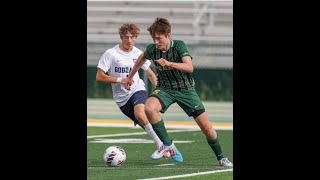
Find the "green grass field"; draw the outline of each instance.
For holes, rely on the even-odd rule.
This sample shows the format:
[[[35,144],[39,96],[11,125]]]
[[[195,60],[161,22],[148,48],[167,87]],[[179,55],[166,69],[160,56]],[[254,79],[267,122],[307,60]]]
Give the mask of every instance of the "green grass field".
[[[229,169],[219,166],[216,158],[213,152],[207,143],[204,135],[200,130],[190,131],[180,129],[179,132],[169,132],[172,130],[168,128],[168,133],[175,142],[175,144],[183,156],[185,161],[178,163],[170,159],[153,160],[149,157],[156,149],[155,144],[150,140],[148,135],[140,128],[96,127],[87,127],[87,180],[120,180],[128,179],[132,180],[137,179],[152,179],[158,178],[169,179],[164,177],[180,175],[178,179],[188,180],[193,179],[202,180],[206,179],[227,180],[233,179],[233,169]],[[117,145],[123,147],[126,152],[126,160],[122,167],[108,167],[104,162],[102,157],[105,149],[112,145]],[[222,148],[223,152],[227,156],[229,160],[233,162],[233,130],[217,130]],[[192,141],[188,143],[181,143],[178,141]],[[199,172],[204,172],[211,173],[201,175]],[[192,173],[198,173],[196,176],[192,176]],[[190,177],[183,177],[183,175],[188,176]],[[140,132],[140,134],[133,134]],[[110,137],[103,137],[105,135]]]

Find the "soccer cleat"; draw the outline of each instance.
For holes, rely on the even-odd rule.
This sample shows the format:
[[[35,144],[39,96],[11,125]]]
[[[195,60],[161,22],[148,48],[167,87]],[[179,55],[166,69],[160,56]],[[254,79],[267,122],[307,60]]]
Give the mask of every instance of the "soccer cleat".
[[[163,153],[163,157],[166,159],[170,157],[170,152],[168,151],[164,151]],[[162,146],[157,146],[157,150],[158,149]]]
[[[151,155],[151,158],[154,160],[156,160],[161,159],[165,154],[166,156],[169,154],[167,154],[173,147],[174,146],[172,142],[172,145],[168,146],[167,146],[163,144]]]
[[[222,166],[227,167],[233,167],[233,164],[226,158],[221,158],[223,159],[219,160],[219,164]]]
[[[182,162],[183,160],[182,154],[178,151],[178,150],[174,145],[174,148],[170,150],[171,158],[173,160],[177,162]]]

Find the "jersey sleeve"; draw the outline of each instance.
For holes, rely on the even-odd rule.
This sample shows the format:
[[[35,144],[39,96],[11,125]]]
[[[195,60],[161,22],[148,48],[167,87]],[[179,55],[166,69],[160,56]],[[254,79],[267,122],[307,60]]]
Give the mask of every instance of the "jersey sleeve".
[[[186,45],[183,41],[180,41],[177,48],[179,56],[182,58],[186,56],[190,56],[191,58],[192,59],[191,55],[189,53],[189,51]]]
[[[141,67],[145,72],[150,66],[151,62],[146,58],[147,60]],[[137,48],[138,56],[138,57],[144,52],[142,51],[141,50]],[[144,57],[145,59],[145,56]]]
[[[140,67],[145,71],[149,68],[151,64],[150,60],[146,59],[148,60]]]
[[[151,53],[150,53],[152,48],[152,44],[151,44],[147,46],[145,51],[144,52],[144,58],[151,60],[152,58],[151,57]]]
[[[103,70],[105,73],[110,69],[111,65],[112,57],[110,53],[111,52],[106,51],[100,58],[99,63],[98,61],[98,65],[97,67]]]

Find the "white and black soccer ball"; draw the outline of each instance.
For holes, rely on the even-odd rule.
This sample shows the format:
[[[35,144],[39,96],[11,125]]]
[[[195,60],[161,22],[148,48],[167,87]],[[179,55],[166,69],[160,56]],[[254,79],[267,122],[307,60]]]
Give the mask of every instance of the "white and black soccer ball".
[[[126,155],[125,151],[122,147],[113,145],[113,146],[108,147],[105,151],[103,157],[104,162],[109,166],[112,167],[119,167],[123,165],[126,159]]]

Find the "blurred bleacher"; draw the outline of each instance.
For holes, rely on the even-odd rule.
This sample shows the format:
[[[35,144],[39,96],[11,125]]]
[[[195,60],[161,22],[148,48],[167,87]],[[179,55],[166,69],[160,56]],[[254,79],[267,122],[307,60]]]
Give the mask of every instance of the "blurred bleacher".
[[[206,68],[233,68],[233,1],[117,1],[87,0],[87,66],[96,66],[100,57],[105,50],[112,47],[121,41],[118,34],[118,28],[124,23],[132,22],[136,24],[140,27],[141,31],[136,44],[137,47],[144,51],[147,44],[154,43],[151,38],[147,29],[154,21],[155,17],[165,17],[171,22],[172,28],[172,38],[183,40],[187,45],[193,58],[193,63],[195,67]]]

